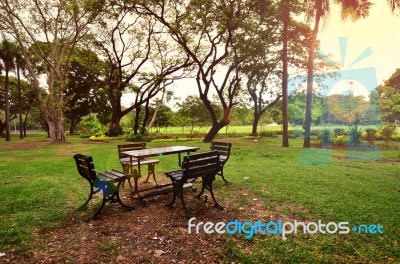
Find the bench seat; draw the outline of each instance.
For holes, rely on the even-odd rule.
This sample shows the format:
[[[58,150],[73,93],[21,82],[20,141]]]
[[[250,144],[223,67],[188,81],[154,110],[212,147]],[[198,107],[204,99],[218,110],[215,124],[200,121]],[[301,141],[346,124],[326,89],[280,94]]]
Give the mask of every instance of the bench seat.
[[[216,151],[211,151],[209,152],[185,156],[182,165],[182,169],[165,173],[166,176],[171,180],[173,187],[173,197],[171,202],[166,206],[172,207],[177,197],[181,200],[182,205],[185,212],[185,217],[191,218],[192,216],[188,210],[185,204],[183,195],[183,191],[185,184],[190,183],[187,181],[202,177],[202,190],[207,189],[210,193],[214,202],[214,206],[220,209],[224,208],[220,205],[219,205],[215,198],[213,193],[212,184],[215,179],[215,176],[220,169],[220,165],[221,166],[219,153]],[[199,198],[202,193],[198,195]]]
[[[73,157],[76,163],[77,169],[80,175],[88,181],[90,185],[90,191],[88,199],[85,202],[80,208],[85,207],[93,197],[94,194],[98,193],[102,193],[102,201],[100,206],[91,217],[87,218],[87,220],[97,218],[99,214],[103,208],[106,202],[115,201],[119,203],[125,210],[133,210],[134,208],[123,203],[119,195],[119,190],[121,185],[124,181],[128,179],[128,175],[122,172],[114,170],[108,170],[100,173],[96,173],[94,168],[93,157],[80,154],[75,154]]]

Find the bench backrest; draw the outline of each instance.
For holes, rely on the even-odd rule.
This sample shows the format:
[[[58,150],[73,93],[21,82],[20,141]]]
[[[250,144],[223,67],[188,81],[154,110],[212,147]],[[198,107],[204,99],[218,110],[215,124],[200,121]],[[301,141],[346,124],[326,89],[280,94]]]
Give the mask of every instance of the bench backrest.
[[[184,157],[183,166],[183,180],[186,180],[199,177],[206,175],[210,175],[215,174],[220,170],[220,166],[219,153],[216,151],[212,151],[208,152],[190,155]]]
[[[224,164],[229,158],[232,145],[231,143],[227,142],[222,142],[212,141],[211,144],[210,150],[214,150],[219,152],[220,155],[226,156],[226,160],[224,160]]]
[[[146,149],[146,143],[142,142],[141,143],[137,143],[127,144],[118,145],[118,149],[119,159],[124,158],[127,156],[121,153],[121,152],[125,151],[129,151],[138,150]]]
[[[75,159],[77,168],[80,175],[89,181],[94,181],[96,178],[96,173],[94,167],[93,158],[90,156],[88,156],[80,154],[76,154],[72,157]]]

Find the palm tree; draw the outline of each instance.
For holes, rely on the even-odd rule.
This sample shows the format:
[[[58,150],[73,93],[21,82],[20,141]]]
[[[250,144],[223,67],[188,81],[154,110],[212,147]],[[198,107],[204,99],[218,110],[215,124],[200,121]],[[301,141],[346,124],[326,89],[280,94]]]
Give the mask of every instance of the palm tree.
[[[307,6],[306,17],[308,21],[314,20],[314,28],[310,40],[307,67],[307,86],[306,109],[306,114],[303,126],[304,130],[304,139],[303,148],[309,148],[310,146],[311,111],[312,107],[312,97],[314,76],[314,65],[316,41],[321,20],[329,16],[330,8],[330,0],[305,0]],[[343,0],[333,0],[333,2],[340,5],[341,9],[341,15],[343,20],[350,18],[354,20],[359,18],[368,16],[369,10],[372,4],[367,0],[359,0],[355,1]],[[398,6],[400,0],[389,0],[389,2],[395,2]]]
[[[20,139],[24,139],[24,131],[23,127],[22,110],[23,112],[22,105],[22,92],[20,74],[21,70],[23,71],[25,68],[25,62],[23,56],[22,58],[22,53],[20,48],[19,45],[16,45],[15,62],[16,69],[17,73],[17,81],[18,95],[19,115],[19,123],[20,135]]]
[[[314,26],[311,37],[309,47],[307,67],[307,85],[306,108],[305,121],[303,125],[304,131],[304,139],[303,148],[310,148],[310,138],[311,118],[312,98],[314,75],[314,65],[315,53],[316,41],[319,29],[320,21],[329,14],[329,0],[316,0],[314,1],[306,0],[307,8],[307,20],[310,21],[314,17]]]
[[[6,134],[6,141],[11,141],[10,128],[10,107],[9,96],[10,92],[9,77],[9,73],[15,66],[15,62],[14,60],[16,52],[16,44],[10,41],[3,35],[3,39],[0,45],[0,58],[3,62],[3,65],[5,73],[5,81],[4,88],[5,112]]]
[[[288,56],[287,52],[288,40],[288,29],[290,21],[290,13],[288,5],[287,0],[281,0],[281,14],[283,22],[283,40],[282,61],[283,65],[282,88],[282,119],[283,130],[282,143],[282,147],[289,147],[288,121]]]
[[[388,3],[393,13],[396,9],[400,9],[400,0],[388,0]]]

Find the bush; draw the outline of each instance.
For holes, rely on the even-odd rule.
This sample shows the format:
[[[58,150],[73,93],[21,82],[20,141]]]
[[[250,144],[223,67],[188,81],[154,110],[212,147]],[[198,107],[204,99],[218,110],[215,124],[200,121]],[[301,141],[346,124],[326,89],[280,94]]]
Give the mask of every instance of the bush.
[[[331,136],[331,130],[329,129],[322,129],[319,134],[321,138],[321,142],[322,146],[332,145],[330,144],[332,143]]]
[[[129,133],[126,139],[128,140],[126,141],[141,142],[145,139],[144,138],[142,134],[135,134],[132,132],[130,133]]]
[[[304,131],[299,129],[295,130],[293,130],[292,133],[292,137],[295,138],[303,138],[304,136]]]
[[[387,125],[380,130],[380,134],[382,138],[385,142],[392,140],[396,130],[396,125],[392,124],[388,124],[390,125]]]
[[[115,139],[119,139],[123,138],[122,136],[114,137],[109,137],[104,135],[98,136],[94,135],[90,137],[89,136],[89,140],[94,141],[107,141]]]
[[[373,144],[377,137],[377,130],[372,128],[369,128],[365,130],[365,135],[363,137],[368,143]]]
[[[342,128],[334,128],[333,133],[335,137],[344,135],[346,134],[344,129]]]
[[[264,137],[266,137],[277,138],[278,136],[276,131],[263,131],[259,133],[259,136]]]
[[[348,143],[351,145],[358,145],[360,143],[361,133],[362,131],[356,127],[354,126],[350,126],[347,133],[348,135]]]
[[[399,142],[400,142],[400,133],[394,133],[393,137],[392,135],[392,140]]]
[[[332,141],[334,143],[332,144],[343,145],[348,143],[348,140],[346,136],[344,135],[340,135],[335,137],[334,137]]]
[[[90,138],[92,135],[88,133],[85,134],[85,133],[81,134],[80,133],[80,138]]]

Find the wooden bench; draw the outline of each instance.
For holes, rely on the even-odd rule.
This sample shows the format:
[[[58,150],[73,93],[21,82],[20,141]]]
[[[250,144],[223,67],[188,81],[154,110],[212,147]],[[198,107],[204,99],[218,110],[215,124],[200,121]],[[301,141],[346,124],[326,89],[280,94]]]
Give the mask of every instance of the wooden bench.
[[[137,182],[141,173],[134,172],[134,167],[138,167],[139,164],[137,159],[132,157],[125,156],[122,152],[125,151],[129,151],[146,149],[146,143],[142,142],[143,143],[138,143],[126,144],[118,145],[118,149],[119,159],[123,169],[124,173],[129,174],[128,182],[130,186],[131,190],[133,190],[132,185],[129,178],[133,177],[135,182]],[[155,159],[150,159],[147,158],[140,160],[140,165],[147,164],[148,168],[148,174],[145,182],[149,182],[150,175],[153,175],[153,178],[156,185],[158,185],[156,180],[155,169],[155,164],[159,164],[159,160]],[[137,186],[137,184],[134,185]]]
[[[93,197],[94,194],[101,192],[102,194],[102,201],[100,206],[92,216],[86,219],[89,220],[98,217],[106,202],[113,201],[117,202],[126,210],[133,210],[134,208],[123,203],[120,198],[119,194],[119,190],[120,186],[127,178],[127,174],[114,170],[108,170],[100,173],[96,173],[94,166],[93,159],[91,156],[87,156],[80,154],[75,154],[73,157],[76,163],[77,169],[80,175],[88,181],[90,185],[90,191],[88,199],[85,202],[80,208],[85,207]]]
[[[219,152],[220,156],[221,170],[216,174],[219,175],[220,175],[225,183],[229,183],[225,178],[223,172],[223,168],[225,164],[228,160],[229,159],[232,145],[231,143],[225,142],[212,141],[211,144],[210,150],[212,151],[214,150]]]
[[[215,175],[220,169],[220,154],[216,151],[212,151],[203,153],[185,156],[182,165],[182,169],[177,171],[167,172],[165,176],[169,177],[172,182],[173,186],[173,197],[171,202],[166,205],[172,208],[177,196],[181,201],[182,205],[185,212],[185,217],[191,218],[192,216],[188,210],[185,204],[184,200],[183,191],[185,183],[198,177],[202,177],[202,188],[209,190],[210,193],[214,202],[214,206],[220,209],[224,208],[220,205],[219,205],[215,198],[213,193],[212,184],[215,179]],[[200,197],[201,193],[197,196]]]

